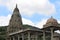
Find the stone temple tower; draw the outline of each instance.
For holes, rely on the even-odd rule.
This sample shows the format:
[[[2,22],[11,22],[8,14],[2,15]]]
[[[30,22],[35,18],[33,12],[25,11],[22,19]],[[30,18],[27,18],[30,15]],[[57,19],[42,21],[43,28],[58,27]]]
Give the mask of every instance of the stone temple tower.
[[[12,33],[20,30],[23,29],[22,26],[22,20],[21,16],[19,12],[19,9],[17,8],[17,4],[16,7],[14,10],[10,20],[9,25],[7,29],[8,33]]]

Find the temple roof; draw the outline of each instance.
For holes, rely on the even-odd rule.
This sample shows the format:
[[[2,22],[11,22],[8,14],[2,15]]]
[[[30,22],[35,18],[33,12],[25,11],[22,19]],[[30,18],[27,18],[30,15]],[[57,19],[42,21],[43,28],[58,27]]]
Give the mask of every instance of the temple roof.
[[[25,29],[17,31],[18,32],[11,33],[8,35],[12,35],[24,32],[28,31],[32,31],[43,32],[40,30],[41,29],[30,25],[23,25],[22,27],[26,28]]]
[[[57,20],[55,19],[51,16],[52,17],[48,19],[46,23],[47,24],[52,23],[55,24],[53,23],[58,24]]]
[[[57,20],[52,17],[48,19],[45,25],[44,24],[42,30],[45,29],[49,31],[50,31],[50,28],[54,28],[54,30],[60,30],[60,25],[57,21]]]

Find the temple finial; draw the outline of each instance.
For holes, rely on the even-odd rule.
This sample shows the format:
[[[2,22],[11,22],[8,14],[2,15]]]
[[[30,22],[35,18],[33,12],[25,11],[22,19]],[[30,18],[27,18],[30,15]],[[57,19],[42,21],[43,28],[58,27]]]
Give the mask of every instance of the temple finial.
[[[50,17],[53,18],[53,16]]]
[[[16,7],[17,9],[17,5],[16,3]]]

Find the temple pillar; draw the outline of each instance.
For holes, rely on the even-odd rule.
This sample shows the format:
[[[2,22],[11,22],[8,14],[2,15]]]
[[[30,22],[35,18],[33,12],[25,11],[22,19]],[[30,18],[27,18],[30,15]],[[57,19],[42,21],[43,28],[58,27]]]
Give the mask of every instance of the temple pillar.
[[[38,35],[36,31],[36,40],[38,40]]]
[[[43,30],[43,40],[45,40],[45,30]]]
[[[24,33],[22,33],[22,40],[24,40]]]
[[[14,35],[13,38],[12,36],[13,40],[15,40]]]
[[[20,40],[20,35],[18,35],[18,40]]]
[[[53,35],[53,28],[50,28],[51,32],[51,40],[54,40]]]
[[[11,37],[7,38],[9,39],[5,39],[7,40],[11,40]]]
[[[28,40],[32,39],[30,37],[30,32],[28,32]]]

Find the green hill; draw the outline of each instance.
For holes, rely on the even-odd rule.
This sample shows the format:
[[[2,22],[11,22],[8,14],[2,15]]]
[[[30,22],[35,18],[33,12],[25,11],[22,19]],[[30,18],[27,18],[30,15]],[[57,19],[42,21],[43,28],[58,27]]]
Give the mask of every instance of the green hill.
[[[6,32],[7,26],[0,26],[0,40],[5,40],[6,34]]]

